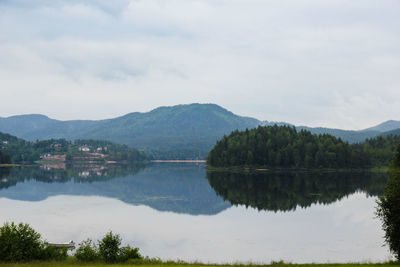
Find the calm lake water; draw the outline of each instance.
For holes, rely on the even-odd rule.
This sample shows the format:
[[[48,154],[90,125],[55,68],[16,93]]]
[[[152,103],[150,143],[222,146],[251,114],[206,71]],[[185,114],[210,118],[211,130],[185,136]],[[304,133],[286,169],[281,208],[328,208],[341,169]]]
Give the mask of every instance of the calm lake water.
[[[109,230],[121,234],[124,243],[139,247],[143,255],[168,259],[222,263],[241,262],[258,262],[268,263],[273,260],[301,263],[316,262],[384,261],[391,258],[387,247],[383,247],[381,223],[374,215],[377,197],[381,194],[388,178],[385,174],[375,174],[366,172],[316,173],[239,173],[207,172],[204,164],[157,163],[146,166],[134,166],[106,169],[94,166],[63,170],[52,169],[47,166],[40,168],[24,168],[0,169],[0,223],[11,221],[29,223],[50,242],[81,241],[87,238],[99,239]]]

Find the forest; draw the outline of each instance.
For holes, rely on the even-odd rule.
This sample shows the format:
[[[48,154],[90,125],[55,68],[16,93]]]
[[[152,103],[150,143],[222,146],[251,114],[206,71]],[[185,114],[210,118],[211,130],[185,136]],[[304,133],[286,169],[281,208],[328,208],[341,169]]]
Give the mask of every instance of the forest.
[[[250,129],[243,131],[234,131],[228,136],[224,136],[221,140],[220,139],[207,156],[207,161],[208,165],[215,167],[252,166],[257,167],[280,168],[331,168],[335,169],[340,168],[368,168],[386,166],[389,164],[395,153],[396,146],[400,143],[400,136],[396,135],[379,136],[371,139],[368,139],[363,143],[350,144],[340,139],[328,134],[323,134],[317,135],[305,130],[297,131],[294,127],[286,126],[279,126],[275,125]]]

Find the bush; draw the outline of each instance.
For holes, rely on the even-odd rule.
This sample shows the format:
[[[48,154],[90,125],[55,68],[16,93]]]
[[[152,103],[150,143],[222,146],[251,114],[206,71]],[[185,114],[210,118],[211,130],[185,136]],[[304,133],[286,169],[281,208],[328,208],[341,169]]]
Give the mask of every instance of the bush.
[[[95,261],[99,259],[100,258],[97,246],[94,244],[93,243],[91,239],[87,239],[87,240],[81,242],[80,246],[79,247],[76,251],[75,253],[75,257],[80,261],[88,262],[91,261]]]
[[[133,248],[128,245],[128,246],[120,248],[119,261],[124,262],[133,259],[142,259],[142,257],[139,252],[139,248]]]
[[[97,246],[89,239],[82,241],[79,247],[75,252],[75,256],[79,261],[90,262],[99,260],[103,260],[110,263],[123,262],[133,259],[143,259],[139,252],[139,248],[133,248],[129,246],[124,247],[120,248],[121,242],[121,238],[119,234],[114,234],[110,231],[99,241]]]
[[[11,224],[5,223],[0,229],[0,261],[10,262],[27,261],[32,260],[41,259],[43,255],[44,246],[39,233],[38,233],[27,224],[23,224],[21,223],[17,225],[13,221]]]
[[[66,260],[68,256],[67,252],[68,250],[68,248],[60,247],[48,246],[46,243],[43,250],[42,249],[42,254],[41,258],[44,260],[55,260],[59,261]]]
[[[111,230],[104,236],[102,240],[99,241],[98,245],[99,249],[99,253],[103,260],[107,262],[112,263],[117,262],[119,257],[120,252],[121,238],[118,234],[113,234]]]

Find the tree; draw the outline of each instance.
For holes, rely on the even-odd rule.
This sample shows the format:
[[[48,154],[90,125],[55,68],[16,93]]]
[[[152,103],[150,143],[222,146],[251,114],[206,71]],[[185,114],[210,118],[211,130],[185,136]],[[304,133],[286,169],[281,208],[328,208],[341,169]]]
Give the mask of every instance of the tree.
[[[117,262],[120,253],[121,237],[117,234],[113,234],[111,230],[104,236],[102,240],[100,240],[98,244],[99,252],[104,261],[112,263]]]
[[[43,243],[41,239],[41,235],[38,233],[27,224],[16,224],[14,222],[10,223],[5,223],[0,229],[0,257],[1,261],[9,262],[11,261],[15,262],[41,259],[43,248]]]
[[[381,219],[383,224],[382,227],[385,232],[385,241],[389,246],[390,250],[395,256],[400,261],[400,159],[400,144],[397,148],[397,152],[392,164],[392,176],[389,180],[386,186],[384,195],[380,197],[378,201],[377,200],[378,205],[376,215]]]

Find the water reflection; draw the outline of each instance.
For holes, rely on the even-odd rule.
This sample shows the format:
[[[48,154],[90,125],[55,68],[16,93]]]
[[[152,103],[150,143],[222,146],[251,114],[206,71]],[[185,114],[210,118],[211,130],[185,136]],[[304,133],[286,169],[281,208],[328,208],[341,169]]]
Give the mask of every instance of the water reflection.
[[[243,205],[261,210],[276,211],[292,211],[299,207],[306,208],[316,203],[325,204],[330,204],[344,197],[359,191],[365,192],[368,196],[377,196],[382,193],[388,177],[383,173],[361,172],[277,172],[257,173],[207,172],[204,164],[157,163],[148,165],[114,165],[108,166],[96,165],[76,166],[72,168],[44,165],[40,167],[20,168],[0,168],[0,197],[19,200],[32,201],[40,201],[52,196],[62,195],[99,196],[115,198],[129,204],[149,206],[156,210],[197,215],[214,215],[226,209],[232,205]]]
[[[363,191],[369,196],[377,196],[383,193],[384,187],[388,179],[388,175],[384,173],[362,172],[278,172],[256,173],[244,173],[216,171],[211,171],[207,173],[207,178],[210,184],[217,193],[233,205],[243,205],[261,210],[280,211],[292,211],[299,207],[306,208],[316,203],[323,204],[328,204],[332,203],[358,191]]]
[[[205,164],[161,164],[116,166],[106,168],[102,166],[95,165],[64,169],[44,167],[18,168],[4,169],[0,183],[0,197],[5,197],[10,199],[30,201],[38,201],[46,199],[51,196],[62,195],[97,196],[109,197],[121,200],[127,203],[137,205],[146,205],[160,211],[171,211],[177,213],[184,213],[196,215],[203,214],[209,215],[216,214],[231,206],[228,202],[224,202],[222,198],[218,197],[205,178]]]
[[[113,165],[109,166],[105,165],[97,165],[94,164],[90,165],[82,165],[69,168],[59,168],[59,165],[46,165],[27,167],[0,168],[0,190],[31,180],[49,183],[65,183],[69,182],[82,183],[89,183],[99,181],[107,181],[119,177],[134,175],[146,167],[144,164],[122,165]]]

